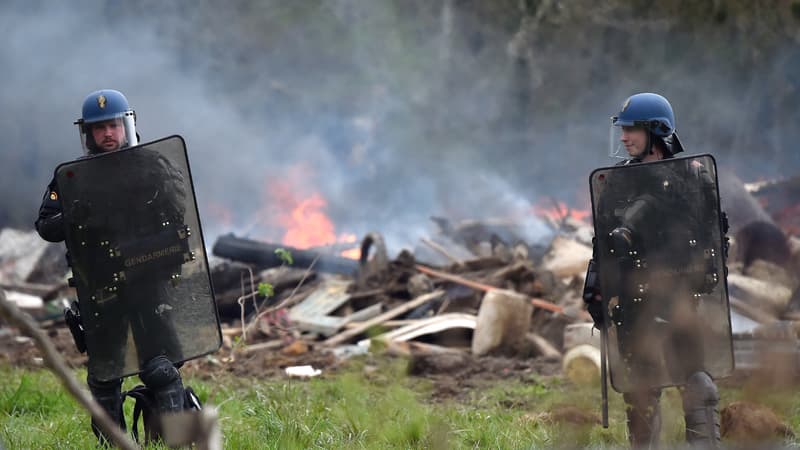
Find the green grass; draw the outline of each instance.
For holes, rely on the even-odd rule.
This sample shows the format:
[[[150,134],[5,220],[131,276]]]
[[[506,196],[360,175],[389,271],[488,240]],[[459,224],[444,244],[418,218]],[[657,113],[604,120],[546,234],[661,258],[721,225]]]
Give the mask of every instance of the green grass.
[[[265,380],[236,378],[229,376],[211,380],[187,379],[186,383],[194,388],[204,403],[217,405],[225,440],[224,447],[235,449],[425,448],[438,449],[497,448],[510,449],[555,448],[614,448],[626,445],[623,404],[618,394],[611,397],[611,427],[607,431],[598,425],[575,425],[554,423],[541,419],[541,413],[569,406],[599,415],[599,393],[593,387],[576,387],[557,378],[536,377],[493,383],[470,391],[456,400],[431,401],[434,386],[431,380],[406,376],[403,360],[378,358],[354,361],[336,374],[306,381],[277,379]],[[89,428],[89,418],[62,388],[53,375],[44,370],[30,371],[0,365],[0,441],[10,449],[53,448],[94,448],[95,439]],[[679,394],[674,389],[665,391],[662,401],[663,423],[662,442],[680,444],[683,433]],[[800,426],[800,396],[793,393],[765,397],[765,402],[784,415],[792,426]],[[723,393],[723,404],[749,395],[743,390],[725,389]],[[139,381],[134,378],[126,381],[126,389]],[[129,418],[132,405],[125,405]],[[78,371],[77,375],[83,379],[86,372]]]

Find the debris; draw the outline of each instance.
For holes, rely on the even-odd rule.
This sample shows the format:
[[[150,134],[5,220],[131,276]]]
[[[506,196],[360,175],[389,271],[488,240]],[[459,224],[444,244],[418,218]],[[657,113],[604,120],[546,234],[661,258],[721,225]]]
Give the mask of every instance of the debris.
[[[560,236],[556,236],[553,240],[548,251],[543,258],[542,265],[543,268],[552,272],[559,277],[564,277],[581,276],[585,275],[588,263],[592,256],[592,248],[577,241]]]
[[[592,345],[586,344],[580,344],[568,350],[564,356],[562,362],[562,370],[567,379],[576,384],[589,385],[596,385],[599,381],[601,373],[601,356],[600,349]]]
[[[409,357],[434,356],[444,354],[466,354],[465,350],[443,346],[414,341],[389,341],[386,345],[385,353],[395,356]]]
[[[414,268],[426,274],[462,285],[474,289],[487,292],[498,290],[499,288],[481,283],[476,282],[457,276],[437,271],[417,264]],[[533,306],[553,312],[560,313],[564,312],[563,308],[548,301],[536,298],[530,298],[530,302]]]
[[[592,345],[599,349],[600,347],[600,332],[595,327],[593,322],[584,322],[582,323],[576,323],[567,325],[564,330],[564,349],[568,350],[579,345]]]
[[[308,378],[317,376],[322,373],[320,369],[315,369],[310,365],[305,365],[301,366],[297,366],[285,367],[285,374],[291,377]]]
[[[410,311],[417,307],[434,300],[436,300],[444,296],[445,292],[440,289],[431,293],[423,295],[405,303],[380,315],[362,323],[360,326],[349,329],[331,337],[324,341],[322,345],[329,346],[334,346],[359,335],[371,327]]]
[[[329,336],[335,333],[349,321],[349,317],[334,316],[330,314],[342,306],[351,298],[347,292],[352,282],[340,280],[327,280],[302,302],[290,309],[289,318],[300,330],[319,333],[325,336]]]
[[[472,342],[472,355],[480,356],[488,354],[522,354],[525,347],[525,334],[529,328],[533,307],[524,295],[515,292],[495,289],[486,293],[481,304],[478,315]]]
[[[281,350],[282,354],[290,356],[296,356],[307,353],[310,349],[308,343],[302,340],[296,340]]]
[[[440,254],[446,258],[452,263],[458,265],[462,265],[462,260],[454,256],[446,249],[441,245],[431,240],[423,237],[420,241]]]
[[[281,340],[270,340],[272,341],[263,342],[255,344],[250,344],[244,347],[242,351],[245,353],[252,353],[263,350],[275,350],[281,348],[286,344]]]
[[[448,313],[424,319],[418,320],[394,330],[374,337],[370,339],[366,339],[359,341],[357,345],[362,346],[369,347],[372,341],[395,342],[402,342],[409,341],[418,337],[438,333],[446,330],[450,330],[459,328],[463,329],[474,330],[476,326],[476,318],[474,315],[459,313]]]
[[[755,308],[770,314],[777,319],[785,311],[793,292],[787,287],[738,274],[732,273],[728,273],[728,286],[730,295],[739,299],[751,306]]]
[[[14,291],[7,291],[5,292],[7,300],[17,305],[19,308],[27,310],[38,310],[44,308],[44,303],[41,297],[20,292]]]
[[[63,257],[64,250],[61,245],[44,241],[36,231],[27,231],[5,228],[0,231],[0,282],[5,286],[28,282],[43,282],[48,284],[57,283],[67,271],[66,262]]]
[[[540,356],[551,359],[562,359],[562,353],[546,339],[538,334],[528,332],[525,336],[527,341],[531,346],[536,356]]]
[[[329,351],[338,359],[341,360],[350,358],[350,357],[367,354],[370,350],[366,347],[357,345],[344,345],[333,348]]]
[[[360,249],[359,266],[356,282],[360,286],[364,286],[371,282],[382,281],[388,276],[389,268],[389,259],[386,247],[382,236],[378,233],[373,232],[366,235],[362,240]]]

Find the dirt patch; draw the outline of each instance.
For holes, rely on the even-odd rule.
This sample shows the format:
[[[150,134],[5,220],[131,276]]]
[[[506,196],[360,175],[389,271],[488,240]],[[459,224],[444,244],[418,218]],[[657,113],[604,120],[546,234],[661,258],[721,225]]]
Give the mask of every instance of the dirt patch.
[[[499,380],[530,380],[531,375],[552,376],[560,373],[560,360],[543,358],[475,357],[468,353],[449,353],[436,355],[412,356],[409,360],[408,371],[409,375],[431,381],[433,388],[430,400],[436,402],[453,400],[458,401],[468,400],[472,392],[490,387]],[[284,369],[291,366],[311,365],[327,376],[348,365],[349,361],[337,359],[334,355],[311,344],[308,351],[292,352],[275,349],[254,351],[247,353],[224,348],[213,354],[186,362],[180,370],[185,377],[194,377],[206,380],[232,375],[238,378],[280,379],[286,377]],[[0,361],[13,366],[34,369],[42,369],[41,355],[32,340],[19,336],[14,332],[0,336]],[[87,355],[78,353],[68,329],[56,326],[47,330],[57,349],[71,368],[86,367]]]
[[[18,335],[15,331],[0,337],[0,360],[13,366],[25,368],[43,368],[41,354],[32,339]],[[57,351],[65,360],[68,366],[72,368],[85,367],[87,360],[86,355],[78,352],[75,346],[72,336],[66,328],[53,327],[46,330]]]
[[[531,375],[553,376],[560,372],[560,360],[544,358],[526,359],[519,359],[504,357],[474,357],[468,354],[426,355],[412,357],[409,363],[409,373],[413,376],[422,377],[432,381],[434,389],[431,397],[432,401],[466,400],[471,392],[491,386],[499,380],[514,380],[525,381],[530,380]]]

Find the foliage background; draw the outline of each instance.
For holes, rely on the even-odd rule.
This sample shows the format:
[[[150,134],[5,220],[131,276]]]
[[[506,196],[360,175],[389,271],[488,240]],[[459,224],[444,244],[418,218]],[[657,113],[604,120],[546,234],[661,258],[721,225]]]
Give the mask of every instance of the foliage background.
[[[81,99],[92,90],[108,87],[124,91],[137,111],[144,140],[175,133],[186,136],[207,235],[230,231],[268,239],[280,237],[268,218],[276,214],[266,190],[267,180],[289,178],[298,196],[321,192],[339,231],[361,234],[375,228],[385,233],[391,245],[406,245],[425,230],[430,214],[477,218],[524,213],[543,196],[554,196],[578,207],[587,205],[586,177],[593,168],[607,164],[608,119],[628,95],[640,91],[657,91],[672,100],[680,136],[691,153],[710,152],[745,180],[792,175],[800,171],[800,154],[795,147],[800,119],[800,2],[793,0],[640,1],[474,0],[323,0],[141,1],[82,0],[75,2],[9,0],[0,4],[0,25],[6,40],[0,51],[3,78],[0,93],[0,163],[5,169],[0,225],[30,228],[42,193],[56,163],[79,156],[78,138],[71,122],[79,116]]]

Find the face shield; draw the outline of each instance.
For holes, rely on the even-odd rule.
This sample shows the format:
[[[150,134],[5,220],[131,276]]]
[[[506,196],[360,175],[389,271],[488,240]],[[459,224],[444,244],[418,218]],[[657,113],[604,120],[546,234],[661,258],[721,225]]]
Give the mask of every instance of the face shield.
[[[138,140],[135,127],[135,113],[131,110],[104,120],[98,120],[87,123],[81,119],[74,123],[78,126],[78,129],[82,148],[85,154],[89,155],[112,151],[127,147],[138,145]]]
[[[616,117],[612,117],[609,133],[609,156],[615,158],[623,159],[644,157],[648,152],[652,143],[650,139],[650,134],[647,130],[647,122],[638,121],[628,122],[621,121]]]
[[[628,154],[621,140],[622,138],[622,127],[617,124],[618,120],[617,117],[611,117],[611,121],[609,129],[609,134],[608,153],[609,157],[623,159],[628,158]]]

